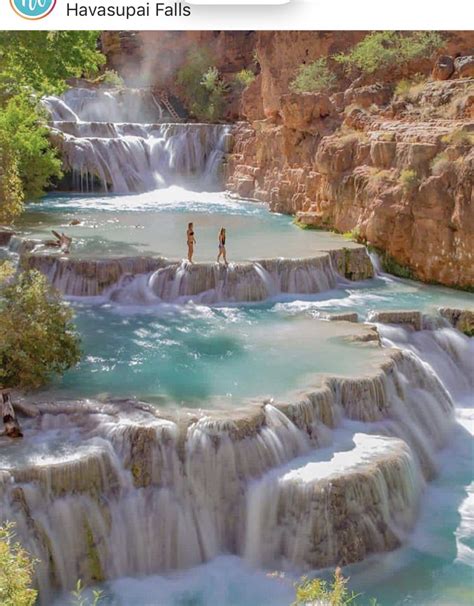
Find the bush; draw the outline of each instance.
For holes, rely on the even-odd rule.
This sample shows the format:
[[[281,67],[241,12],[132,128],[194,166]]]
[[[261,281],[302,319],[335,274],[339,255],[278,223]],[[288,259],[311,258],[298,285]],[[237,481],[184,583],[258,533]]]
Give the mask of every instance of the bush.
[[[418,175],[416,171],[412,169],[403,169],[400,174],[399,181],[405,191],[408,192],[412,191],[419,186],[419,179]]]
[[[51,288],[45,277],[37,271],[26,271],[9,278],[4,266],[1,272],[3,278],[0,283],[0,333],[2,337],[0,341],[0,387],[27,390],[39,388],[48,382],[53,375],[62,373],[79,362],[80,356],[79,342],[72,323],[72,311],[61,300],[59,294]]]
[[[448,171],[451,167],[453,163],[449,160],[448,156],[444,153],[439,153],[433,160],[431,164],[431,170],[433,175],[439,176],[444,173]]]
[[[331,72],[327,64],[327,59],[322,57],[311,63],[300,65],[294,80],[290,83],[289,87],[291,91],[299,93],[310,92],[319,92],[328,90],[334,86],[337,77]]]
[[[365,74],[371,74],[380,69],[384,69],[407,63],[414,59],[429,58],[433,52],[443,46],[443,38],[439,33],[426,31],[420,32],[403,33],[392,31],[381,31],[369,34],[348,52],[339,54],[333,57],[336,61],[345,66],[348,71],[355,69]]]
[[[124,82],[122,77],[114,70],[106,69],[104,74],[99,77],[100,82],[111,86],[120,87],[124,86]]]
[[[183,99],[188,109],[197,119],[206,120],[217,120],[222,116],[224,105],[224,100],[227,90],[227,86],[221,78],[217,68],[213,66],[213,58],[206,50],[196,49],[189,52],[185,64],[177,71],[177,81],[183,91]]]
[[[296,587],[296,598],[292,606],[347,606],[350,604],[356,606],[355,601],[358,595],[348,590],[347,585],[348,580],[342,576],[341,570],[338,568],[334,571],[333,582],[330,584],[323,580],[319,579],[308,580],[305,576]],[[376,601],[373,599],[368,602],[372,606],[376,606]]]
[[[474,134],[460,129],[457,129],[449,134],[442,137],[442,142],[447,144],[454,145],[465,146],[470,145],[474,145]]]
[[[254,73],[249,69],[243,69],[237,73],[234,77],[237,84],[242,88],[246,88],[253,83],[256,77]]]
[[[410,79],[406,79],[400,80],[397,84],[395,88],[395,96],[401,99],[408,101],[415,101],[420,92],[423,90],[426,81],[425,77],[421,74],[417,74]]]
[[[18,542],[14,541],[13,527],[12,524],[0,525],[0,603],[4,606],[32,606],[36,603],[37,591],[31,588],[34,569],[34,561]]]
[[[7,138],[6,134],[0,131],[0,224],[9,224],[18,216],[23,212],[23,197],[22,184],[19,175],[17,158],[10,142]]]
[[[24,95],[20,95],[9,100],[4,108],[0,108],[0,145],[7,140],[9,145],[3,149],[3,155],[9,158],[10,167],[16,166],[16,174],[21,180],[24,199],[31,199],[40,197],[55,178],[61,178],[61,161],[57,156],[56,150],[52,147],[48,138],[49,133],[43,111],[37,103]],[[10,169],[10,178],[14,179],[8,187],[15,189],[17,185],[14,175],[14,169]]]

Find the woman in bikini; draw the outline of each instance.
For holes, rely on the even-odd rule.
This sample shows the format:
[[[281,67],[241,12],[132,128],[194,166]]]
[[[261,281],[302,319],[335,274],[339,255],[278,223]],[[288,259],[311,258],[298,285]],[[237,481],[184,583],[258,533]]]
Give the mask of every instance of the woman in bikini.
[[[219,233],[218,239],[219,243],[219,250],[217,258],[217,263],[220,263],[220,259],[222,256],[227,267],[228,263],[226,256],[226,229],[222,227]]]
[[[192,222],[188,223],[187,235],[188,257],[188,262],[193,263],[194,246],[196,243],[196,239],[194,235],[194,231],[193,224]]]

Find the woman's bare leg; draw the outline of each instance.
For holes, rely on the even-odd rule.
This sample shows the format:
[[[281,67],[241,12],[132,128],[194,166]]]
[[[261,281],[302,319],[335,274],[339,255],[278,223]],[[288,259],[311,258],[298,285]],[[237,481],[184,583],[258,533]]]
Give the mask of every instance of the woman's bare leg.
[[[188,247],[188,261],[191,263],[193,263],[193,259],[194,247],[192,244],[189,244]]]

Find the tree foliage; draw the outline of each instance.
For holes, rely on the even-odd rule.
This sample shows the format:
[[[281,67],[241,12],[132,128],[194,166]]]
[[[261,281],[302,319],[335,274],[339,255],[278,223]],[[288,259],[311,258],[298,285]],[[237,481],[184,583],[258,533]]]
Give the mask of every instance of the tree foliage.
[[[45,115],[33,99],[24,95],[19,95],[9,100],[4,107],[0,109],[0,153],[10,166],[15,166],[22,185],[24,199],[32,199],[41,196],[54,179],[61,177],[61,162],[49,141]],[[10,187],[16,188],[15,181]]]
[[[332,87],[336,80],[336,76],[329,70],[326,57],[321,57],[314,62],[307,64],[303,64],[299,67],[296,75],[294,79],[290,84],[290,90],[300,93],[307,92],[319,92],[326,91]]]
[[[100,66],[105,63],[105,57],[97,49],[98,32],[92,31],[2,31],[0,35],[0,88],[3,98],[9,98],[23,92],[33,92],[39,95],[60,93],[64,91],[67,79],[94,75]]]
[[[34,561],[18,542],[14,540],[13,526],[10,524],[0,526],[0,603],[4,606],[32,606],[36,603],[37,591],[31,588],[34,569]]]
[[[189,52],[186,61],[177,73],[177,80],[183,92],[183,98],[188,109],[197,119],[214,121],[220,119],[223,111],[225,94],[227,93],[227,85],[222,79],[217,69],[213,64],[214,60],[212,56],[208,51],[201,49],[194,49]]]
[[[61,176],[61,163],[50,143],[46,126],[46,117],[38,100],[44,95],[60,93],[67,87],[66,79],[86,75],[93,76],[106,59],[97,49],[97,32],[83,31],[2,31],[0,35],[0,163],[7,168],[0,184],[0,222],[8,222],[15,217],[20,209],[19,198],[29,199],[41,196],[53,180]],[[18,176],[23,190],[18,197]]]
[[[22,189],[22,184],[19,175],[18,162],[13,150],[11,143],[6,134],[0,128],[0,224],[10,224],[23,210],[23,203],[24,197]]]
[[[252,84],[256,78],[254,73],[251,69],[244,68],[235,74],[235,80],[238,86],[245,88]]]
[[[8,272],[0,271],[0,386],[8,388],[12,387],[24,390],[35,389],[47,383],[53,375],[63,373],[78,362],[80,358],[79,342],[72,323],[72,313],[69,307],[62,302],[58,293],[52,289],[43,275],[36,271],[25,271],[8,278]]]
[[[365,74],[371,74],[379,70],[405,64],[414,59],[429,58],[433,52],[443,46],[443,38],[439,33],[431,31],[421,31],[406,33],[391,31],[378,31],[370,34],[346,53],[337,54],[333,57],[336,61],[345,66],[348,71],[357,70]]]

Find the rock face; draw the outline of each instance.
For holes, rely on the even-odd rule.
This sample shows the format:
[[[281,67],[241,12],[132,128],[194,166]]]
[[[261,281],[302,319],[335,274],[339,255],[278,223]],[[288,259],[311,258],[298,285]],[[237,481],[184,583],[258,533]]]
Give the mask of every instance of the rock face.
[[[360,238],[384,252],[390,272],[467,289],[474,287],[474,207],[472,200],[474,165],[474,83],[471,72],[472,58],[469,53],[474,43],[474,34],[460,31],[448,38],[444,55],[435,62],[434,81],[408,85],[406,92],[395,86],[402,73],[377,74],[375,83],[360,79],[351,83],[340,75],[337,88],[342,91],[332,95],[288,93],[288,84],[300,64],[337,51],[356,43],[365,34],[358,32],[342,36],[327,32],[262,32],[257,34],[257,50],[262,72],[242,97],[242,114],[251,122],[240,122],[234,130],[235,144],[227,164],[228,188],[240,195],[265,201],[273,211],[294,214],[306,225],[345,232],[352,231]],[[428,77],[433,67],[433,61],[423,61],[404,67],[403,75],[408,78],[419,70]]]
[[[441,316],[447,320],[458,330],[470,337],[474,337],[474,311],[470,310],[447,308],[441,308],[440,311]]]

